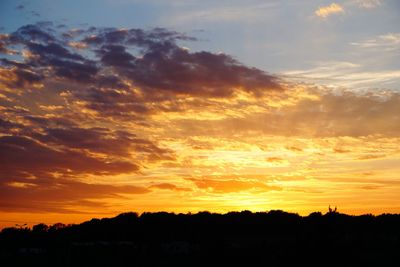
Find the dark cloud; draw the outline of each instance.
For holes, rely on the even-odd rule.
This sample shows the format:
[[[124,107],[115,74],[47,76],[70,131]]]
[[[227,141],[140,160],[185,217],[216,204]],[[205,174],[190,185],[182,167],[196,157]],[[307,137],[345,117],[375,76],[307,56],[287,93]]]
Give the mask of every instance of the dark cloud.
[[[128,89],[128,85],[121,80],[118,76],[114,75],[98,75],[96,81],[96,85],[101,88],[114,89]],[[99,93],[98,95],[102,94],[106,94],[109,92],[107,91],[103,92],[105,93]],[[109,91],[112,92],[116,92],[114,91]]]
[[[150,188],[130,185],[118,186],[107,184],[91,184],[78,181],[87,175],[110,175],[137,172],[140,167],[129,158],[129,148],[133,148],[133,153],[143,153],[151,157],[171,157],[171,151],[159,148],[151,142],[137,137],[124,131],[113,131],[103,128],[80,128],[75,126],[60,128],[45,128],[51,125],[60,125],[63,120],[52,121],[48,119],[31,116],[27,119],[35,125],[42,128],[38,132],[25,130],[23,125],[14,123],[4,120],[0,120],[0,127],[7,132],[11,128],[19,127],[22,133],[30,134],[37,139],[24,136],[0,136],[0,210],[5,211],[72,213],[78,205],[84,209],[92,206],[107,208],[103,198],[123,198],[125,194],[142,194],[150,192]],[[92,153],[102,153],[107,157],[95,157]]]
[[[49,24],[43,23],[39,23],[35,24],[29,24],[21,27],[16,31],[9,35],[9,42],[12,44],[21,44],[25,45],[33,42],[37,42],[54,43],[58,41],[52,32],[52,30],[48,28]]]
[[[77,205],[84,209],[92,206],[107,208],[103,198],[123,198],[125,194],[142,194],[150,192],[150,188],[130,185],[118,186],[107,184],[91,184],[79,181],[88,175],[99,175],[104,176],[138,172],[144,161],[135,162],[129,153],[137,153],[147,156],[148,160],[173,159],[172,151],[160,148],[155,144],[147,140],[139,138],[135,135],[124,131],[114,131],[104,128],[80,128],[74,123],[63,118],[48,118],[36,116],[22,116],[26,114],[21,111],[21,117],[27,121],[28,125],[15,123],[4,119],[0,119],[0,129],[5,133],[10,133],[12,128],[19,128],[18,135],[4,135],[0,137],[0,210],[4,211],[72,213]],[[6,113],[18,114],[20,112],[11,110]]]
[[[231,97],[237,90],[242,90],[258,95],[270,90],[280,89],[277,78],[258,69],[247,67],[226,54],[216,54],[208,52],[192,52],[179,46],[178,41],[195,41],[196,39],[183,34],[161,28],[151,30],[133,29],[94,28],[60,31],[47,22],[32,25],[27,25],[8,35],[3,35],[1,49],[8,50],[19,45],[29,52],[30,56],[24,58],[23,62],[13,62],[3,59],[4,66],[12,67],[13,74],[17,77],[9,87],[21,87],[26,82],[47,80],[62,79],[66,82],[90,84],[92,86],[75,86],[74,96],[88,101],[87,106],[100,112],[120,107],[133,113],[140,113],[147,111],[144,103],[154,100],[155,95],[160,99],[168,99],[182,96],[217,97]],[[130,99],[130,104],[125,100],[120,104],[121,98],[114,97],[113,101],[107,102],[101,100],[109,97],[110,89],[119,89],[126,99]],[[142,96],[138,104],[137,93],[132,92],[131,87],[136,88]],[[80,47],[79,51],[70,49]]]
[[[44,129],[45,134],[36,134],[37,139],[44,143],[58,145],[62,145],[69,148],[80,149],[84,149],[96,153],[100,153],[108,155],[122,156],[129,157],[130,153],[135,153],[134,152],[147,154],[150,159],[173,159],[173,153],[169,150],[160,148],[152,142],[144,139],[138,138],[133,134],[123,131],[111,131],[105,128],[87,128],[72,127],[68,128],[50,128]]]
[[[96,35],[83,39],[87,44],[99,47],[96,52],[104,66],[112,66],[115,71],[143,89],[145,93],[152,93],[156,90],[171,92],[175,94],[216,97],[227,97],[232,95],[234,91],[240,89],[259,94],[266,90],[280,88],[276,78],[260,70],[242,65],[231,57],[224,54],[215,54],[208,52],[191,52],[177,45],[176,40],[187,40],[188,38],[166,30],[160,29],[149,33],[139,30],[108,30]],[[134,56],[127,51],[130,45],[140,49],[139,56]]]
[[[26,120],[36,128],[43,129],[44,131],[48,131],[46,129],[54,128],[58,127],[63,128],[70,128],[79,127],[77,123],[65,117],[55,117],[49,118],[42,116],[36,115],[32,115],[29,113],[22,111],[11,109],[10,109],[9,113],[13,113],[16,115],[20,114],[24,120]]]
[[[15,54],[16,52],[17,51],[8,48],[9,44],[9,35],[5,34],[0,34],[0,54]]]
[[[143,98],[143,96],[132,90],[126,87],[120,79],[112,76],[101,78],[98,87],[93,87],[89,88],[83,92],[81,91],[75,91],[74,96],[79,99],[85,101],[85,106],[90,109],[94,110],[104,116],[124,118],[134,121],[139,121],[144,119],[143,116],[161,109],[160,105],[154,106],[150,101]],[[116,80],[114,84],[108,85],[112,80]],[[163,97],[161,101],[166,101]]]
[[[72,127],[70,128],[51,128],[45,129],[45,134],[37,135],[39,140],[46,143],[53,143],[59,145],[61,144],[67,147],[79,149],[86,149],[95,152],[107,154],[113,154],[123,156],[127,156],[130,144],[136,140],[128,136],[120,135],[113,133],[106,129],[102,128],[86,128]]]
[[[108,66],[112,66],[124,68],[133,68],[134,66],[133,62],[136,58],[129,53],[127,52],[125,47],[121,45],[105,45],[107,46],[103,46],[101,50],[97,51],[98,54],[101,55],[101,61],[104,65]]]
[[[5,44],[0,42],[0,53],[4,54],[8,54],[8,51],[10,50],[7,49]]]
[[[70,174],[89,174],[106,175],[133,172],[139,170],[139,166],[128,161],[120,160],[111,161],[94,157],[87,154],[82,151],[67,149],[62,150],[49,147],[36,141],[26,137],[14,136],[0,136],[0,167],[3,180],[8,180],[7,175],[15,177],[19,174],[24,173],[40,177],[41,173],[54,173],[54,172]]]
[[[80,55],[72,53],[67,49],[62,46],[62,45],[54,43],[46,44],[46,45],[35,43],[27,43],[27,48],[33,53],[45,59],[56,58],[63,58],[73,60],[83,60],[83,57]]]
[[[126,158],[128,160],[140,154],[143,161],[143,155],[148,161],[163,160],[173,160],[175,157],[174,152],[168,149],[161,148],[155,143],[151,141],[124,130],[112,130],[108,128],[100,127],[87,127],[81,126],[66,114],[63,116],[48,117],[44,116],[32,115],[27,110],[23,110],[16,108],[3,109],[4,119],[0,117],[0,131],[5,135],[13,136],[12,129],[16,129],[17,137],[29,139],[49,147],[55,147],[66,150],[77,150],[82,152],[95,153],[99,153],[105,156],[110,157]],[[15,118],[20,122],[15,122]]]
[[[68,79],[73,81],[84,82],[88,83],[91,82],[94,75],[99,71],[95,64],[89,61],[81,62],[72,61],[66,60],[62,60],[55,58],[53,58],[47,62],[50,66],[54,67],[55,71],[55,75],[59,76],[59,77]]]
[[[61,37],[57,36],[57,32],[54,31],[51,23],[46,22],[42,22],[34,25],[27,25],[20,28],[15,32],[8,35],[3,35],[2,42],[2,50],[8,49],[15,46],[22,45],[26,51],[29,51],[30,57],[25,57],[23,62],[10,61],[4,58],[2,60],[2,64],[7,67],[13,67],[12,71],[17,78],[14,84],[9,84],[9,86],[14,88],[23,86],[23,81],[32,82],[37,82],[47,78],[61,78],[73,81],[82,82],[89,82],[93,76],[97,73],[98,69],[95,62],[79,54],[70,51],[69,47]]]
[[[0,119],[0,132],[6,132],[11,129],[14,128],[19,127],[20,125],[16,123],[10,122],[9,120],[5,120],[1,118]]]
[[[76,121],[66,118],[68,116],[60,117],[32,115],[29,110],[17,107],[9,108],[3,108],[0,120],[0,184],[6,189],[7,184],[14,183],[26,184],[46,188],[63,180],[72,182],[77,179],[81,179],[89,175],[99,175],[103,176],[127,173],[136,173],[149,162],[164,160],[175,160],[174,152],[168,149],[161,148],[153,142],[139,137],[132,133],[122,130],[113,130],[102,127],[81,127]]]
[[[35,11],[31,11],[31,15],[35,17],[40,17],[40,13],[39,13]]]
[[[144,194],[150,192],[148,188],[137,186],[127,185],[121,186],[97,184],[91,184],[80,182],[59,179],[46,186],[38,186],[33,184],[25,183],[4,185],[0,185],[0,211],[39,212],[74,213],[85,213],[84,211],[76,209],[76,206],[86,208],[107,208],[108,205],[101,199],[108,198],[123,198],[123,194]]]
[[[84,36],[83,41],[88,44],[97,46],[106,45],[116,44],[128,46],[140,47],[146,49],[151,48],[155,48],[161,44],[165,45],[167,44],[172,46],[176,44],[174,43],[179,40],[186,41],[194,41],[197,39],[184,34],[173,31],[168,30],[164,28],[156,28],[148,31],[140,29],[127,29],[105,28],[100,28],[90,27],[86,33],[92,33],[88,36]]]
[[[41,82],[44,78],[43,73],[42,75],[42,70],[37,70],[37,71],[28,64],[18,62],[5,59],[0,59],[0,84],[6,87],[6,88],[21,89],[28,87],[31,87]]]
[[[236,90],[240,89],[257,94],[261,94],[264,90],[275,89],[279,88],[274,78],[257,69],[249,68],[240,64],[230,57],[224,54],[214,54],[207,52],[201,52],[191,53],[183,48],[175,47],[168,51],[157,50],[151,51],[140,58],[136,60],[136,65],[132,68],[127,68],[123,70],[124,74],[138,84],[149,91],[157,89],[184,95],[188,95],[214,97],[230,97]]]

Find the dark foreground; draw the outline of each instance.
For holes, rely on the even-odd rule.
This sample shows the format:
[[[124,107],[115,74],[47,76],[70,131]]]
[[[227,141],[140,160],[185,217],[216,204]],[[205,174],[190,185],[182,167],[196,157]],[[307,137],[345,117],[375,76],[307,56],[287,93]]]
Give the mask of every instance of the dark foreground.
[[[135,213],[126,213],[110,219],[96,219],[77,225],[68,226],[57,224],[49,227],[42,224],[34,226],[33,229],[23,228],[5,228],[0,234],[0,266],[7,266],[342,266],[400,266],[400,215],[360,216],[350,216],[333,212],[325,214],[315,213],[305,217],[280,211],[274,211],[259,213],[244,211],[225,214],[213,214],[206,212],[195,214],[145,213],[139,216]]]

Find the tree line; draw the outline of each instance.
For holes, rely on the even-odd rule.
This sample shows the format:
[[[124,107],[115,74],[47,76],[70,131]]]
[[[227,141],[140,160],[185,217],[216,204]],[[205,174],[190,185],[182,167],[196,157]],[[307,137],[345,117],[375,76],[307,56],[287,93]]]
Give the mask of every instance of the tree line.
[[[276,210],[265,212],[255,212],[245,211],[222,214],[207,212],[201,212],[193,214],[179,214],[163,212],[149,213],[124,213],[112,218],[94,219],[77,225],[65,225],[61,223],[52,225],[38,224],[30,228],[23,226],[2,229],[0,236],[0,262],[6,262],[8,266],[59,266],[209,266],[246,265],[261,261],[267,266],[291,266],[303,264],[307,266],[400,266],[399,254],[400,250],[400,214],[367,215],[353,216],[340,213],[330,207],[327,213],[314,212],[307,216]]]

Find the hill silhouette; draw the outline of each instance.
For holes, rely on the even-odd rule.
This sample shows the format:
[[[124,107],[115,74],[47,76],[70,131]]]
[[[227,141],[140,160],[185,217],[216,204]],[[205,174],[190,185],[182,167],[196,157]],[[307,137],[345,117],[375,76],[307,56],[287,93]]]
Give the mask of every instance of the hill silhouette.
[[[60,223],[49,226],[42,224],[35,225],[32,229],[24,227],[3,229],[0,234],[0,266],[7,266],[400,266],[400,215],[396,214],[369,215],[353,216],[342,214],[331,209],[327,214],[316,212],[304,217],[278,210],[253,213],[249,211],[231,212],[224,214],[201,212],[194,214],[178,214],[163,212],[138,214],[134,213],[123,213],[113,218],[95,219],[76,225],[65,225]]]

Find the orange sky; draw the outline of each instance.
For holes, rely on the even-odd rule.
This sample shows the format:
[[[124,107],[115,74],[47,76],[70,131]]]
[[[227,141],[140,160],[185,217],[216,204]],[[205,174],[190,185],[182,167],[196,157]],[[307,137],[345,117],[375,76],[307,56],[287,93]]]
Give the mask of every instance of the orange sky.
[[[400,115],[400,94],[391,90],[354,91],[349,88],[335,88],[302,82],[247,66],[224,53],[196,52],[178,45],[181,40],[191,40],[187,35],[162,29],[150,30],[104,29],[52,31],[49,25],[38,24],[23,27],[11,34],[0,34],[0,48],[5,55],[0,66],[0,226],[9,226],[18,223],[73,223],[96,217],[112,216],[125,211],[169,211],[178,212],[250,210],[255,211],[278,209],[305,214],[315,211],[326,211],[328,205],[337,206],[339,211],[352,214],[369,213],[400,212]]]

